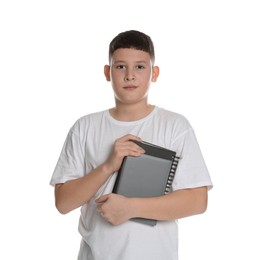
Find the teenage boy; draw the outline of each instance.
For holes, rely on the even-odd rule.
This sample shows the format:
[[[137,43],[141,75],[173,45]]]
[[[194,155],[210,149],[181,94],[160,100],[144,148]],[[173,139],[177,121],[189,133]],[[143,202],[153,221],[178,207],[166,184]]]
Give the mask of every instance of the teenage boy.
[[[65,214],[77,208],[81,207],[81,215],[78,228],[82,238],[78,260],[145,260],[178,260],[178,234],[177,219],[206,212],[207,204],[207,191],[213,186],[193,130],[187,119],[181,115],[148,103],[148,94],[151,83],[156,81],[159,75],[159,69],[155,64],[154,46],[150,37],[142,32],[132,30],[120,33],[111,42],[109,46],[109,65],[105,65],[104,72],[107,81],[110,81],[114,92],[115,106],[107,110],[86,115],[78,120],[72,127],[69,132],[51,180],[51,185],[55,186],[56,207],[61,213]],[[125,156],[139,156],[145,151],[130,140],[145,141],[176,151],[180,159],[171,193],[159,197],[145,198],[129,198],[112,193],[113,186],[119,169]],[[131,221],[135,217],[158,219],[158,224],[154,227]]]

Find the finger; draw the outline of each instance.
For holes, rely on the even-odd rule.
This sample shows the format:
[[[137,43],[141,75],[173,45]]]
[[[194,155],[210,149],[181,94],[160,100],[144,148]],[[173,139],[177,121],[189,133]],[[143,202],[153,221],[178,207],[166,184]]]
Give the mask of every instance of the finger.
[[[107,201],[108,199],[109,194],[105,194],[107,195],[104,195],[95,200],[96,203],[102,203]]]
[[[136,153],[138,155],[143,154],[141,153],[145,153],[145,151],[142,147],[135,143],[131,141],[127,142],[129,143],[128,146],[129,148],[129,152]]]
[[[99,206],[98,205],[97,210],[100,214],[103,218],[104,217],[104,213],[101,208],[101,206]]]
[[[138,140],[142,140],[136,137],[132,140],[131,138],[128,138],[133,135],[128,135],[116,140],[114,146],[114,151],[118,156],[118,157],[122,158],[125,156],[131,155],[134,156],[138,156],[145,152],[143,148],[136,144],[136,143],[132,141],[136,139]]]
[[[142,139],[140,137],[130,134],[128,134],[116,140],[122,141],[126,141],[133,140],[137,141],[142,142]]]

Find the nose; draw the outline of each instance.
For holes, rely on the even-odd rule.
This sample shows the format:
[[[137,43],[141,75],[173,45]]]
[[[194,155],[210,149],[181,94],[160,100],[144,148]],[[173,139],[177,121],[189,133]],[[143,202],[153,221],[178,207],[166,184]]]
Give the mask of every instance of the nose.
[[[135,77],[133,76],[126,76],[125,79],[125,81],[134,81],[135,79]]]
[[[135,80],[135,76],[132,72],[131,70],[128,70],[125,76],[125,81],[134,81]]]

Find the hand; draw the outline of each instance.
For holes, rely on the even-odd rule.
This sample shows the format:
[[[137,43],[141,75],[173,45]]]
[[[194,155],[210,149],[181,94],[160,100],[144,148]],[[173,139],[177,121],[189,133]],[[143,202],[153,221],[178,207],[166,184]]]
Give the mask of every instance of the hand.
[[[110,170],[108,171],[113,173],[119,170],[121,166],[123,158],[128,155],[133,156],[139,156],[145,152],[142,148],[133,142],[132,142],[128,140],[133,140],[141,142],[142,141],[140,138],[130,134],[128,134],[116,140],[113,147],[112,151],[110,155],[105,163],[105,166]]]
[[[126,197],[116,194],[111,193],[111,194],[104,195],[97,199],[96,201],[99,205],[97,206],[97,210],[101,213],[102,217],[108,222],[114,225],[117,225],[122,223],[126,221],[132,217],[132,209],[130,203],[130,199]]]

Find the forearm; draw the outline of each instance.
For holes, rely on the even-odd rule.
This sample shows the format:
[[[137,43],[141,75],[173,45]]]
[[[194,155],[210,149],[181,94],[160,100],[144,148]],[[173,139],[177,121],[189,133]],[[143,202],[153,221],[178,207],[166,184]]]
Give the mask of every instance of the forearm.
[[[56,184],[55,191],[55,201],[56,207],[60,213],[65,214],[83,205],[89,201],[96,193],[101,186],[105,183],[112,173],[106,168],[104,164],[98,167],[88,174],[80,178],[68,181],[62,184]]]
[[[88,202],[96,193],[99,189],[108,179],[114,172],[118,171],[120,167],[125,156],[139,156],[145,151],[140,147],[129,140],[141,141],[141,138],[131,135],[127,135],[120,138],[115,141],[113,149],[106,161],[101,165],[94,170],[83,177],[73,180],[67,182],[63,184],[57,184],[55,187],[56,208],[63,214],[68,213],[68,212],[81,206]]]
[[[154,219],[161,220],[171,220],[183,218],[189,216],[203,213],[207,207],[207,187],[200,187],[200,188],[180,190],[171,193],[164,196],[152,198],[133,198],[129,201],[132,206],[132,211],[133,217],[138,217]]]

